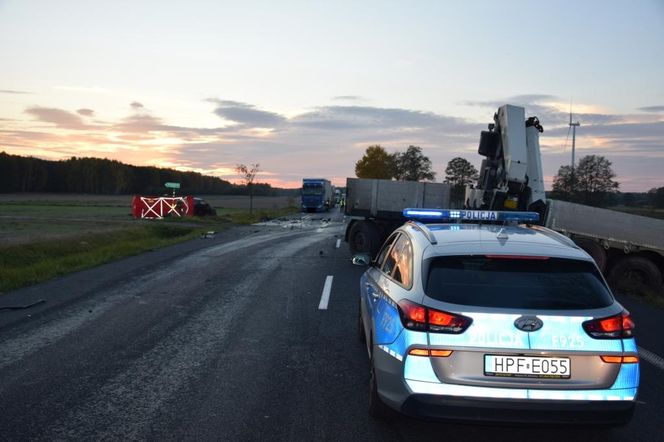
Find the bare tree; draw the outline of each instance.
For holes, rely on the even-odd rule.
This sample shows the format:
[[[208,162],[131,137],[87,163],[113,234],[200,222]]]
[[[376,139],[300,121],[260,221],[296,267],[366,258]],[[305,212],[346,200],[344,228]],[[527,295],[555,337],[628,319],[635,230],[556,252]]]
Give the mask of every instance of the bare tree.
[[[238,164],[235,169],[237,174],[241,176],[244,183],[248,191],[250,199],[250,208],[249,213],[252,214],[253,212],[253,186],[255,178],[258,172],[260,172],[260,165],[257,163],[248,166],[244,164]]]

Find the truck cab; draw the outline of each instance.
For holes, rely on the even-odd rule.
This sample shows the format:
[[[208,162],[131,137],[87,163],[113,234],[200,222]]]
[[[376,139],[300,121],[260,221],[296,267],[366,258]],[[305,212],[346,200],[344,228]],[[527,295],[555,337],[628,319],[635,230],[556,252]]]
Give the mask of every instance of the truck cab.
[[[303,212],[322,212],[327,211],[334,206],[332,187],[329,180],[321,178],[304,178],[301,193],[301,206]]]

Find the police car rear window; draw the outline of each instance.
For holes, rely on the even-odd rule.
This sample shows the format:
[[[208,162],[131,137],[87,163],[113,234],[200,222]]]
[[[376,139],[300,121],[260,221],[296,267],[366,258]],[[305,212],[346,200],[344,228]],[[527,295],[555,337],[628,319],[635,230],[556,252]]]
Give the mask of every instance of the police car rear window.
[[[456,304],[489,307],[536,309],[588,309],[605,307],[611,304],[613,300],[594,265],[584,261],[554,258],[542,259],[512,259],[504,257],[496,258],[481,256],[451,256],[436,258],[431,262],[425,289],[427,295],[435,299]]]

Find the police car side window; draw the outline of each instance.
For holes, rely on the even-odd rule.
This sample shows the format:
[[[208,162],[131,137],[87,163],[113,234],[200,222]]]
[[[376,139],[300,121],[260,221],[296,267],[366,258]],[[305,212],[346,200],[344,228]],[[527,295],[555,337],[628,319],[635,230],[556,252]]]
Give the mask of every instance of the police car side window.
[[[387,260],[393,262],[393,267],[391,275],[394,280],[407,288],[412,287],[412,244],[406,235],[402,235],[396,242],[390,252],[390,258]]]
[[[382,268],[382,271],[386,274],[391,276],[395,267],[396,263],[394,256],[390,253],[388,257],[386,258],[385,263]]]
[[[397,232],[389,238],[385,243],[379,254],[379,256],[377,260],[378,266],[383,272],[389,275],[394,267],[394,263],[390,259],[389,252],[392,245],[399,236]]]

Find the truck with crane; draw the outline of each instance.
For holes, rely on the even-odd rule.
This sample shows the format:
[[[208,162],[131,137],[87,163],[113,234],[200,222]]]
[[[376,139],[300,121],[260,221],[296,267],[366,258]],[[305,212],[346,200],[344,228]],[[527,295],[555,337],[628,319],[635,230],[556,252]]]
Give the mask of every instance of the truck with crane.
[[[661,294],[664,271],[664,220],[651,218],[547,198],[544,191],[539,136],[543,129],[537,117],[525,118],[525,109],[519,106],[505,105],[498,109],[487,131],[481,131],[478,153],[483,156],[478,183],[466,188],[464,209],[534,211],[540,215],[540,224],[570,238],[594,259],[598,267],[610,281],[645,286]],[[451,186],[447,184],[348,178],[345,214],[349,219],[345,236],[352,254],[367,253],[374,255],[389,233],[405,221],[402,215],[404,208],[449,208]]]

